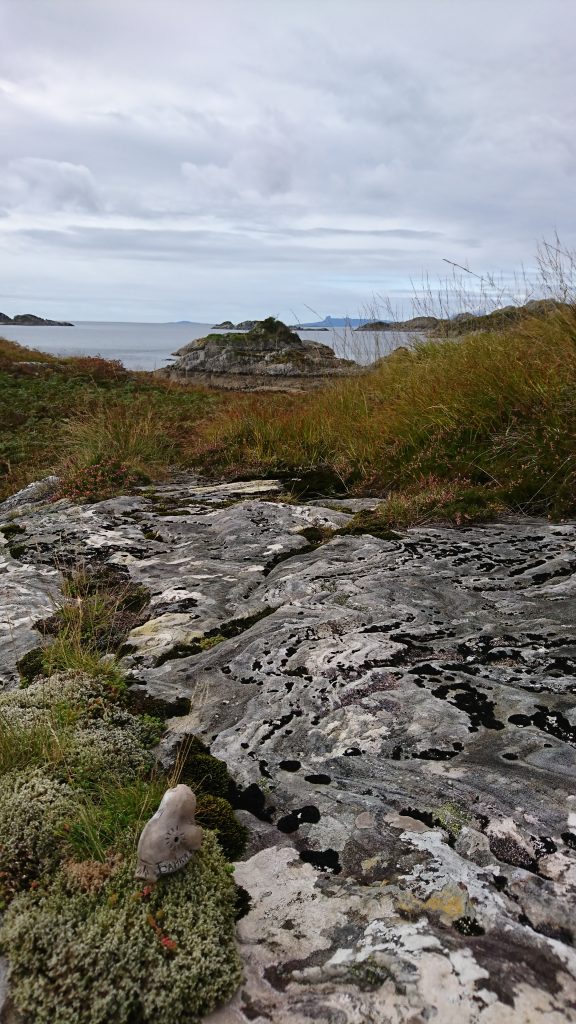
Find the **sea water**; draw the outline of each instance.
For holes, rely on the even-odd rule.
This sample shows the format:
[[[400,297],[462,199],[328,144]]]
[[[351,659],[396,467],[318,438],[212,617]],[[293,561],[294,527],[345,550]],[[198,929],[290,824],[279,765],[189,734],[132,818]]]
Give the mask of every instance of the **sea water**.
[[[210,333],[212,325],[204,323],[77,322],[71,327],[0,325],[0,336],[54,355],[88,355],[119,360],[129,369],[153,370],[169,365],[175,351],[189,342]],[[297,331],[302,340],[316,341],[330,346],[338,356],[354,360],[365,365],[401,346],[410,346],[420,335],[403,332],[366,332],[343,328],[320,331]]]

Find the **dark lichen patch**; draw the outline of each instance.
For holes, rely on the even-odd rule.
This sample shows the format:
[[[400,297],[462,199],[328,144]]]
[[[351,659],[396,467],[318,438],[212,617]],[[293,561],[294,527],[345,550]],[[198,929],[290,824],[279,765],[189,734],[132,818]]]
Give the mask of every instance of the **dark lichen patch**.
[[[470,720],[469,731],[476,732],[481,726],[488,729],[501,730],[505,728],[504,724],[496,718],[494,714],[495,702],[491,701],[486,694],[466,682],[460,682],[452,684],[446,684],[431,691],[433,696],[439,699],[448,699],[449,703],[466,713]]]
[[[310,543],[296,549],[288,548],[283,551],[278,552],[271,560],[267,562],[262,575],[268,576],[278,565],[287,560],[309,554],[316,550],[319,545],[316,543]]]
[[[546,937],[571,946],[574,945],[574,933],[567,928],[548,922],[542,921],[535,923],[531,920],[529,916],[524,913],[518,917],[520,923],[530,928],[534,931]]]
[[[471,937],[469,943],[476,961],[488,973],[482,980],[482,987],[494,992],[498,999],[506,1006],[514,1007],[518,996],[518,990],[523,986],[528,986],[557,995],[562,987],[561,977],[566,969],[562,959],[549,949],[545,961],[542,954],[541,946],[537,946],[517,928],[513,934],[510,929],[498,930],[492,928],[485,936]],[[506,970],[502,969],[502,964],[506,964]],[[520,923],[530,924],[526,921]]]
[[[331,782],[331,778],[328,774],[319,773],[317,774],[311,774],[304,776],[305,780],[310,783],[316,785],[329,785]]]
[[[448,802],[428,810],[411,807],[406,807],[399,810],[399,815],[411,817],[425,824],[430,828],[439,828],[447,832],[449,845],[453,846],[463,828],[477,823],[477,818],[465,809],[455,804]]]
[[[404,807],[399,810],[399,815],[413,818],[425,824],[430,828],[441,827],[439,820],[435,818],[431,812],[411,807]]]
[[[318,808],[313,805],[307,805],[299,809],[297,809],[282,817],[275,823],[279,831],[289,834],[298,830],[302,824],[314,824],[318,822],[321,816]]]
[[[239,636],[261,620],[273,613],[276,609],[271,607],[267,607],[248,616],[238,618],[222,624],[207,632],[201,637],[186,644],[178,642],[156,660],[156,668],[169,661],[197,655],[226,640]]]
[[[302,717],[303,712],[300,708],[296,708],[272,722],[263,723],[269,726],[269,728],[265,734],[260,738],[259,743],[262,745],[274,736],[276,732],[283,729],[296,717]]]
[[[456,757],[459,751],[451,750],[443,750],[435,748],[430,748],[419,752],[412,753],[412,757],[418,759],[438,761],[444,761]]]
[[[572,726],[567,718],[559,711],[551,710],[545,706],[537,705],[536,711],[532,715],[516,714],[509,716],[508,722],[521,727],[534,726],[544,732],[572,745],[576,745],[576,726]]]
[[[316,869],[334,874],[340,874],[342,870],[338,852],[331,848],[324,850],[317,850],[307,849],[301,850],[299,855],[301,860],[312,865]]]
[[[572,849],[576,850],[576,834],[569,831],[566,831],[561,834],[561,838],[565,845]]]
[[[544,836],[532,837],[531,838],[531,842],[536,858],[539,859],[543,857],[556,852],[557,848],[556,844],[551,837]]]
[[[479,936],[485,934],[485,929],[481,926],[477,920],[468,916],[463,916],[453,921],[453,926],[457,931],[466,936]]]
[[[157,658],[155,662],[155,667],[160,667],[168,661],[181,659],[202,653],[202,648],[199,640],[188,643],[175,643],[172,647]],[[130,646],[126,646],[122,653],[128,654],[131,650]]]
[[[283,770],[289,772],[296,772],[300,770],[301,766],[301,762],[296,760],[285,760],[280,762],[278,767]]]
[[[8,540],[13,537],[25,533],[25,528],[14,522],[10,522],[1,526],[0,527],[0,531],[4,536],[6,540]]]
[[[136,713],[144,713],[156,716],[163,720],[173,717],[181,717],[188,714],[190,706],[190,698],[179,693],[168,695],[158,695],[150,693],[146,685],[134,680],[127,688],[126,697],[129,708]]]
[[[26,544],[19,542],[17,538],[22,539],[26,532],[26,528],[15,522],[9,522],[0,526],[0,533],[4,536],[9,554],[15,559],[19,559],[26,551]]]
[[[233,808],[247,810],[255,817],[262,821],[271,823],[273,819],[274,807],[267,806],[266,797],[264,793],[257,784],[253,783],[244,788],[239,786],[233,781],[229,796],[230,802]]]
[[[516,867],[520,867],[537,874],[538,868],[537,860],[533,852],[531,853],[511,836],[490,836],[489,839],[490,850],[498,860]]]

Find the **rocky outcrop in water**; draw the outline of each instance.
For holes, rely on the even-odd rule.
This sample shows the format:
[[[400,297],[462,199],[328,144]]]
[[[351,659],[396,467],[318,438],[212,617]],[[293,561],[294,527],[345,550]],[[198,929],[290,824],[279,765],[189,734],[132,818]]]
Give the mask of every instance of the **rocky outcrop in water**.
[[[303,390],[316,387],[330,379],[360,371],[360,367],[352,361],[337,358],[330,347],[316,342],[304,342],[284,324],[271,317],[255,324],[247,333],[212,334],[189,343],[175,353],[180,358],[160,373],[181,380],[234,390]]]
[[[440,325],[442,321],[435,317],[431,316],[418,316],[406,321],[394,322],[377,320],[366,323],[355,328],[355,331],[374,331],[378,332],[383,331],[428,331]]]
[[[0,325],[36,326],[73,326],[71,322],[56,321],[36,316],[32,314],[20,314],[12,318],[0,312]]]
[[[122,661],[134,703],[170,717],[160,757],[169,762],[183,734],[199,735],[237,780],[234,801],[252,836],[247,858],[236,865],[236,878],[251,896],[251,908],[237,928],[247,978],[232,1003],[210,1016],[210,1024],[363,1024],[368,1021],[396,1024],[568,1024],[576,1001],[573,900],[576,892],[576,524],[522,519],[458,530],[428,526],[385,540],[345,532],[357,502],[328,500],[297,504],[280,501],[280,486],[267,480],[217,486],[190,480],[89,506],[39,500],[0,508],[0,525],[9,527],[0,567],[2,620],[9,623],[0,652],[0,676],[4,686],[17,685],[16,662],[24,651],[44,642],[34,623],[51,612],[58,594],[58,566],[83,562],[111,565],[151,593],[146,621],[131,630]]]

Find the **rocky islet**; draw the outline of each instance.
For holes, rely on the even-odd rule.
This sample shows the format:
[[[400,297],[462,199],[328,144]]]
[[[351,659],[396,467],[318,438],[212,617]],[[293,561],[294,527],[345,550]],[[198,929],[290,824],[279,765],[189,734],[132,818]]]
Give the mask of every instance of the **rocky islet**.
[[[57,321],[43,318],[33,314],[17,314],[13,318],[4,313],[0,313],[0,325],[29,326],[74,326],[71,322]]]
[[[300,391],[321,386],[329,380],[359,372],[361,368],[354,361],[337,358],[330,347],[316,342],[302,341],[298,335],[281,322],[271,317],[259,322],[248,322],[250,328],[243,332],[212,333],[183,346],[174,355],[178,358],[166,368],[158,372],[180,381],[231,390],[249,391],[276,390]]]

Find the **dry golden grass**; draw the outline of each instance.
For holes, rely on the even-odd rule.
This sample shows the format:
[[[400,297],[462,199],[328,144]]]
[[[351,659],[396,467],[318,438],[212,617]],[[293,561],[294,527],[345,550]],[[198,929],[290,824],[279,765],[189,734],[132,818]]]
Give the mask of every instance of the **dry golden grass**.
[[[520,325],[500,332],[476,333],[459,339],[428,341],[383,360],[360,377],[345,380],[316,393],[296,397],[244,396],[229,400],[211,418],[204,421],[191,446],[191,458],[215,474],[273,473],[302,475],[316,467],[324,467],[326,480],[356,493],[384,493],[416,487],[424,480],[460,480],[465,485],[493,486],[512,507],[566,512],[573,508],[576,473],[576,312],[572,307],[546,319],[527,319]]]

